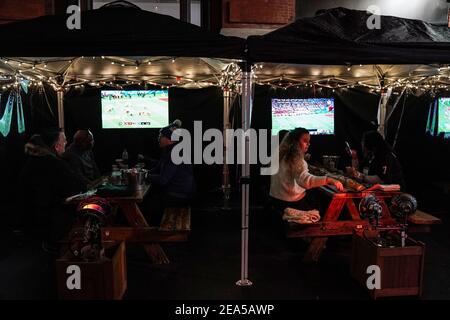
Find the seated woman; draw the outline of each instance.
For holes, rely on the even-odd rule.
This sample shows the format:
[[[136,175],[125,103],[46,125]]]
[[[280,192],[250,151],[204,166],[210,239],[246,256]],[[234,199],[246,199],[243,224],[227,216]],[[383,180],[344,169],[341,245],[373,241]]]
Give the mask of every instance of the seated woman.
[[[349,168],[350,175],[365,183],[376,184],[398,184],[404,191],[405,185],[401,164],[392,149],[378,131],[368,131],[363,134],[362,143],[362,148],[364,155],[362,163],[360,167],[363,172],[358,171],[353,168]]]
[[[273,204],[276,208],[285,213],[284,219],[289,220],[296,220],[302,223],[306,223],[317,222],[320,218],[318,210],[306,211],[311,209],[311,204],[307,198],[307,194],[306,190],[317,187],[329,184],[333,184],[339,191],[343,191],[343,186],[341,182],[332,178],[325,176],[315,176],[309,173],[307,164],[304,158],[310,144],[310,136],[309,131],[303,128],[296,128],[285,135],[279,147],[279,169],[277,173],[271,177],[270,195]]]

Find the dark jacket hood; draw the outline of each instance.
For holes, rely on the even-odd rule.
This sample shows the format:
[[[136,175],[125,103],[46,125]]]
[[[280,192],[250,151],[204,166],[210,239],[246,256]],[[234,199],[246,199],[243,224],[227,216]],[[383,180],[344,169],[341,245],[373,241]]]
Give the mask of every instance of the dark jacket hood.
[[[41,157],[50,155],[54,156],[56,155],[47,148],[49,147],[38,145],[39,144],[34,144],[30,142],[29,142],[25,144],[25,154],[32,156],[34,156]]]

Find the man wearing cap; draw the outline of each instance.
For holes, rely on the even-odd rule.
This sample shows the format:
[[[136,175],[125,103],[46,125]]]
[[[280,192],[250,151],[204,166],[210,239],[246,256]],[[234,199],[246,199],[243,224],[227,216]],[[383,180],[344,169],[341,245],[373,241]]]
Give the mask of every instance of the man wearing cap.
[[[146,201],[151,212],[151,218],[158,222],[162,215],[164,208],[182,206],[188,205],[194,194],[195,188],[195,184],[193,172],[193,168],[191,164],[175,164],[172,160],[171,154],[174,147],[178,142],[172,140],[175,130],[181,127],[181,121],[177,120],[168,126],[161,129],[158,137],[159,147],[162,148],[162,154],[160,159],[154,168],[150,170],[147,179],[152,184],[151,200]]]

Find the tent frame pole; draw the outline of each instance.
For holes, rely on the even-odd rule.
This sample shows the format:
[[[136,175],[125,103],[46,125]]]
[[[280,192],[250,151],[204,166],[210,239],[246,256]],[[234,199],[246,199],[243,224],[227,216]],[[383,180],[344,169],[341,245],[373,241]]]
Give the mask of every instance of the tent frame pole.
[[[392,88],[381,88],[381,93],[378,111],[378,125],[379,123],[378,131],[383,137],[384,138],[386,137],[387,125],[386,127],[387,109],[387,104],[392,93]]]
[[[222,187],[224,203],[224,208],[227,209],[229,208],[229,203],[231,191],[230,179],[229,172],[229,167],[227,162],[227,158],[226,156],[228,151],[227,146],[228,141],[227,140],[227,133],[226,135],[227,130],[231,128],[231,125],[229,121],[231,101],[232,99],[232,94],[229,88],[225,87],[223,90],[223,98],[224,98],[223,102],[224,106],[223,113],[223,153],[224,157],[222,181]]]
[[[65,92],[63,88],[61,88],[57,90],[57,97],[58,117],[58,124],[59,128],[64,129],[65,125],[64,116],[64,96]]]
[[[241,279],[235,283],[240,286],[251,286],[252,282],[248,278],[248,245],[249,211],[249,194],[250,172],[250,136],[245,134],[244,153],[244,164],[242,164],[241,182],[242,196],[241,210],[242,214],[241,241]],[[251,68],[252,64],[248,62],[244,62],[242,65],[242,107],[241,114],[242,128],[246,133],[249,128],[250,130],[252,107],[252,87]]]

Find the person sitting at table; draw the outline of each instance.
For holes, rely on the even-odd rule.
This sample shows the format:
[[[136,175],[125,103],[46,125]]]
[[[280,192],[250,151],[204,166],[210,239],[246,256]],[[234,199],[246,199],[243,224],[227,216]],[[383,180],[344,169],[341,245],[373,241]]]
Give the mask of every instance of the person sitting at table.
[[[312,204],[308,196],[307,190],[329,184],[334,185],[339,191],[343,191],[343,186],[341,182],[332,178],[325,176],[315,176],[309,173],[307,164],[304,158],[310,145],[310,135],[308,130],[303,128],[299,127],[286,134],[279,147],[279,169],[277,173],[271,176],[270,193],[271,201],[274,207],[284,212],[283,218],[287,220],[296,220],[301,223],[309,223],[318,221],[320,217],[318,210],[312,210]]]
[[[362,141],[362,148],[364,156],[360,168],[363,172],[358,171],[354,168],[348,168],[348,173],[353,177],[363,182],[373,184],[396,184],[400,185],[401,190],[404,190],[405,184],[402,167],[397,157],[390,146],[378,131],[368,131],[363,134]]]
[[[150,217],[155,224],[159,223],[163,214],[164,208],[186,206],[191,202],[195,191],[195,183],[192,164],[176,164],[172,161],[171,154],[172,150],[178,141],[171,140],[175,130],[181,127],[181,121],[177,120],[168,126],[160,129],[158,140],[159,146],[162,150],[162,155],[157,165],[148,172],[147,179],[151,184],[151,190],[150,197],[144,200],[145,202],[146,211],[151,213]]]
[[[19,178],[20,193],[24,207],[25,232],[43,242],[43,249],[52,253],[56,253],[57,243],[70,229],[74,220],[74,215],[63,204],[64,198],[86,190],[86,185],[70,168],[61,156],[65,150],[66,140],[63,130],[50,129],[39,135],[34,135],[25,146],[25,151],[27,158]]]
[[[78,130],[74,135],[72,144],[68,147],[62,157],[68,162],[72,169],[75,173],[81,176],[85,183],[90,184],[100,177],[100,173],[97,165],[95,161],[93,152],[94,140],[93,134],[88,130]]]

